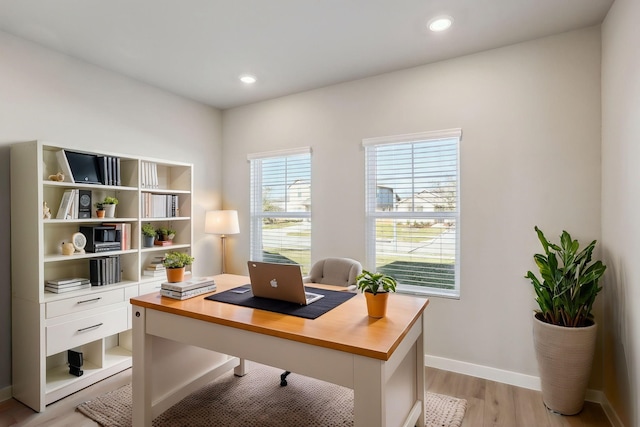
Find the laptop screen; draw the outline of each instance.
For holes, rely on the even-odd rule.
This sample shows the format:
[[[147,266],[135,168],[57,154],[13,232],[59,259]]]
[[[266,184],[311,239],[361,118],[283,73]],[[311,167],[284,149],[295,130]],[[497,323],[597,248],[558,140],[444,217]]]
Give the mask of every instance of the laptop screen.
[[[252,292],[254,296],[292,302],[306,305],[320,298],[307,298],[309,293],[305,292],[301,267],[295,264],[286,264],[270,263],[254,261],[248,261],[248,267],[251,284]],[[319,294],[311,294],[312,297],[318,296],[323,297]]]

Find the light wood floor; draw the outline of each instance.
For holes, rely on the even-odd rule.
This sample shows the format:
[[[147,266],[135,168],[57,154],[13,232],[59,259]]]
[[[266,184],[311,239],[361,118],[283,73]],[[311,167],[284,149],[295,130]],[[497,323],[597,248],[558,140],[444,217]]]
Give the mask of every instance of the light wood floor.
[[[467,407],[462,427],[488,427],[492,426],[517,427],[581,427],[612,426],[600,405],[587,401],[581,413],[574,416],[562,416],[551,413],[545,408],[540,392],[432,368],[426,368],[425,373],[426,387],[428,391],[466,399]]]
[[[494,426],[517,427],[590,427],[611,426],[600,405],[587,402],[583,410],[579,415],[568,417],[554,415],[546,410],[538,392],[481,379],[426,367],[426,386],[428,391],[467,399],[467,408],[462,427],[485,427]],[[0,403],[0,427],[16,426],[31,427],[39,426],[56,427],[70,426],[77,427],[97,426],[98,425],[75,410],[76,406],[85,401],[90,400],[129,383],[131,379],[131,370],[129,369],[48,406],[44,413],[37,413],[13,399]]]

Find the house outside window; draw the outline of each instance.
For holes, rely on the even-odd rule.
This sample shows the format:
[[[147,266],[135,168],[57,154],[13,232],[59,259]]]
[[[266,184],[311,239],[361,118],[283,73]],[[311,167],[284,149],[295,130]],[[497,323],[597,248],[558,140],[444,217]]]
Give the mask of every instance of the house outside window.
[[[250,242],[251,260],[269,262],[301,265],[303,273],[309,272],[311,260],[311,150],[309,147],[275,152],[252,154],[248,156],[251,172],[251,219]]]
[[[394,277],[399,283],[398,290],[402,292],[459,297],[459,145],[461,138],[461,129],[366,139],[364,141],[366,163],[366,211],[367,267]]]

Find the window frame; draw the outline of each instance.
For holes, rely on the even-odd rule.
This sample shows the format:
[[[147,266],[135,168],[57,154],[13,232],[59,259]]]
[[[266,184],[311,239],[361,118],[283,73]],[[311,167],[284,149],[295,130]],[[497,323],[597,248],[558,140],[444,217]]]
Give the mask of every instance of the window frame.
[[[461,210],[460,177],[460,146],[462,139],[462,130],[458,128],[450,129],[363,139],[362,144],[365,150],[365,205],[366,265],[375,270],[377,256],[376,219],[403,219],[428,218],[451,219],[455,220],[455,240],[454,289],[442,289],[433,287],[403,284],[399,282],[397,288],[397,292],[426,296],[437,296],[460,299],[460,237],[461,233],[460,214]],[[377,154],[376,147],[412,143],[434,142],[445,139],[457,139],[456,150],[456,211],[426,211],[421,210],[403,211],[376,211],[378,184],[376,166]],[[415,179],[413,173],[411,179]]]
[[[262,160],[283,158],[300,156],[305,155],[309,155],[309,195],[311,198],[312,190],[312,151],[310,146],[290,149],[248,154],[247,159],[250,165],[250,259],[254,261],[263,261],[263,222],[264,218],[294,218],[309,221],[311,230],[311,207],[306,211],[265,211],[262,209],[263,205],[263,199],[262,186],[264,179],[262,168]],[[302,267],[303,273],[307,273],[310,268],[311,253],[312,249],[311,244],[311,234],[308,239],[309,255],[309,264],[297,264]],[[260,168],[259,173],[256,173],[255,168]],[[259,179],[254,179],[254,176],[259,176]]]

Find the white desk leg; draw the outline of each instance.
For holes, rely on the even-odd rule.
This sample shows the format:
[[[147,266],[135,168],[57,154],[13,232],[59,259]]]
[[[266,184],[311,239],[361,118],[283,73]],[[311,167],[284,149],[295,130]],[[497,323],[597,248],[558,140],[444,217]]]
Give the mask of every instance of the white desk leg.
[[[234,375],[240,377],[245,376],[246,374],[245,359],[240,358],[242,359],[239,359],[239,364],[234,369]]]
[[[424,335],[424,328],[416,340],[416,396],[421,402],[422,407],[420,412],[420,416],[416,423],[416,427],[425,427],[425,401],[426,397],[425,382],[425,367],[424,362],[425,358]],[[424,316],[420,316],[419,322],[424,322]]]
[[[151,375],[152,361],[151,352],[152,344],[151,337],[146,334],[146,320],[145,322],[146,309],[134,305],[132,308],[133,351],[132,360],[132,392],[133,408],[132,421],[134,427],[151,427],[152,423],[152,416]]]
[[[354,427],[386,427],[386,411],[385,380],[383,363],[379,360],[361,356],[354,356]]]

